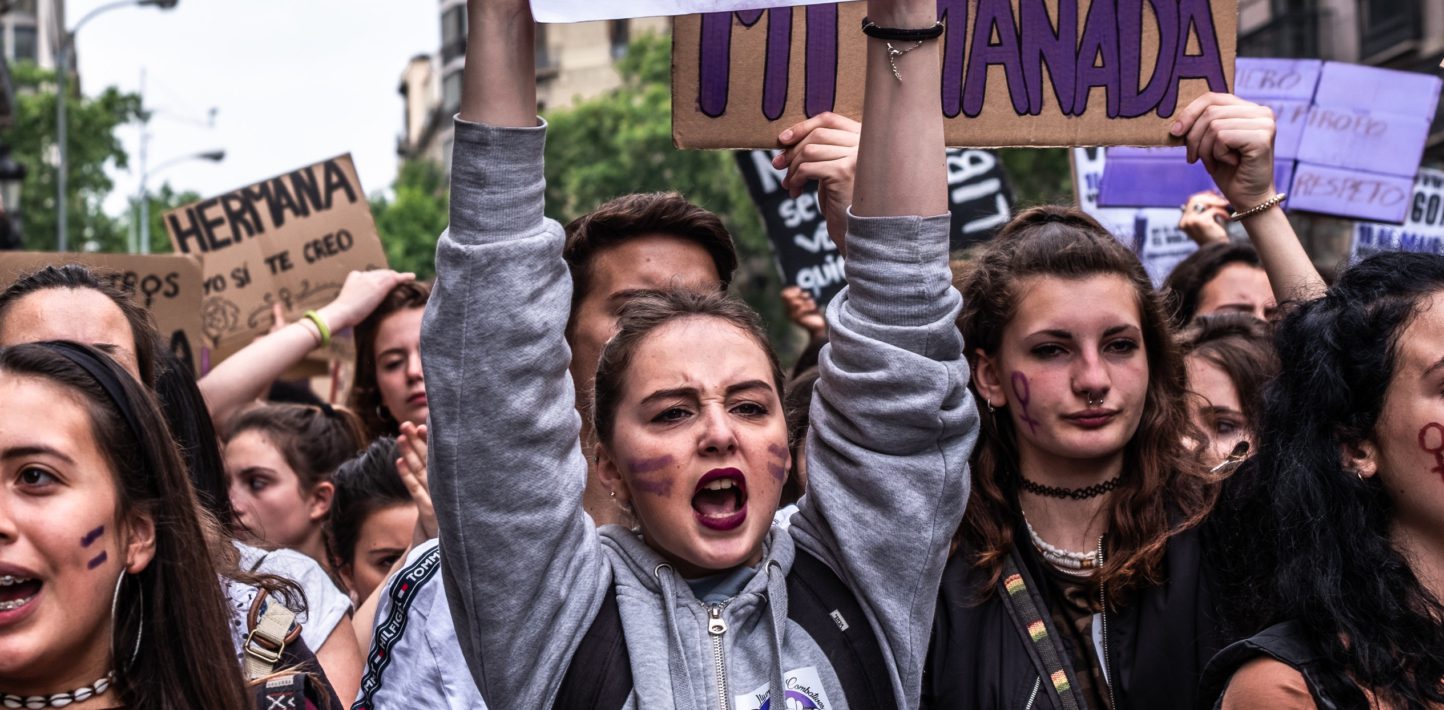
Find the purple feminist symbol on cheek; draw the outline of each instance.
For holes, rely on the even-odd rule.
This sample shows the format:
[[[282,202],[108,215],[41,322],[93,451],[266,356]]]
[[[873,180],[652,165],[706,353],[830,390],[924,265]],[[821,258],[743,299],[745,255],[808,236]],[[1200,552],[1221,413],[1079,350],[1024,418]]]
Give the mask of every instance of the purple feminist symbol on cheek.
[[[785,465],[789,452],[786,447],[776,444],[770,444],[767,451],[776,458],[769,462],[769,471],[774,478],[780,482],[785,481],[787,474],[787,470]]]
[[[664,497],[669,495],[673,486],[673,481],[665,475],[657,476],[651,476],[673,465],[674,459],[669,455],[664,455],[648,459],[634,459],[628,461],[630,471],[632,475],[631,487],[643,492]]]
[[[1425,453],[1434,454],[1436,466],[1430,472],[1444,476],[1444,425],[1437,423],[1429,423],[1420,430],[1418,437],[1420,447]]]
[[[1036,428],[1039,422],[1033,418],[1029,410],[1030,396],[1029,381],[1023,373],[1014,371],[1011,376],[1011,383],[1014,396],[1019,406],[1021,420],[1029,426],[1030,432],[1036,434]]]

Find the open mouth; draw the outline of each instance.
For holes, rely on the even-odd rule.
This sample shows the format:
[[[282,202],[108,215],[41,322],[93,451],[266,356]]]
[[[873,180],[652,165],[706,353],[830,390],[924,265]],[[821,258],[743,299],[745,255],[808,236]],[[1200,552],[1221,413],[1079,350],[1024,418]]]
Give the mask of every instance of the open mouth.
[[[0,575],[0,612],[12,611],[20,608],[34,599],[41,589],[42,583],[36,579],[20,577],[9,575]]]
[[[741,472],[735,468],[713,469],[704,475],[697,484],[692,501],[692,505],[697,520],[704,526],[715,530],[726,531],[738,528],[746,519],[747,490],[745,478]]]

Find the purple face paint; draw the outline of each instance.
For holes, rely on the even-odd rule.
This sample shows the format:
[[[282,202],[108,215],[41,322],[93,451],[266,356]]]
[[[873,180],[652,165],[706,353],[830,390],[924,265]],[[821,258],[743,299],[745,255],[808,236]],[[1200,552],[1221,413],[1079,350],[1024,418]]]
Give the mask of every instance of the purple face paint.
[[[663,476],[650,477],[647,475],[662,471],[674,464],[674,458],[668,454],[648,459],[634,459],[628,461],[629,470],[632,475],[630,486],[637,490],[659,496],[665,497],[669,495],[673,486],[673,482],[669,477]]]
[[[105,563],[108,558],[106,551],[102,551],[87,563],[87,570],[93,570]]]
[[[1022,372],[1014,372],[1011,376],[1011,383],[1015,399],[1019,406],[1021,420],[1029,426],[1031,432],[1035,434],[1038,421],[1032,417],[1029,409],[1030,397],[1030,389],[1028,380]]]
[[[105,529],[104,525],[102,525],[89,532],[81,538],[81,543],[82,547],[89,547],[103,534]]]
[[[787,473],[785,465],[789,451],[786,447],[776,444],[771,444],[768,448],[768,452],[777,459],[769,463],[768,470],[775,479],[780,482],[785,481]]]
[[[1420,430],[1418,436],[1419,445],[1423,451],[1434,455],[1437,464],[1430,472],[1444,476],[1444,425],[1437,423],[1429,423]]]

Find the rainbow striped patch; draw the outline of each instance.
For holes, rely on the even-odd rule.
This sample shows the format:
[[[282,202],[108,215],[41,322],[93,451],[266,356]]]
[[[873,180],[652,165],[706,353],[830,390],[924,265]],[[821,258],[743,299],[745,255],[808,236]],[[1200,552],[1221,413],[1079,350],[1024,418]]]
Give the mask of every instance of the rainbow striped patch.
[[[1050,678],[1056,689],[1060,693],[1068,691],[1071,687],[1064,670],[1058,670],[1052,674]]]
[[[1039,620],[1032,623],[1028,626],[1028,631],[1033,641],[1038,642],[1047,637],[1046,627],[1042,621]]]
[[[1026,588],[1020,574],[1014,574],[1004,580],[1005,588],[1011,596],[1024,592]]]

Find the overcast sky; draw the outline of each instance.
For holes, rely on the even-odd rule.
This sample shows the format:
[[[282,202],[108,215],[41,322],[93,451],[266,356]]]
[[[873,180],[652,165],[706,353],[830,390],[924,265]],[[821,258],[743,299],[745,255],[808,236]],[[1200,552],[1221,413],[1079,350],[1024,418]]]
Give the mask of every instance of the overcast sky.
[[[187,161],[151,174],[151,190],[168,181],[177,189],[213,195],[335,155],[351,152],[368,194],[387,189],[397,169],[395,145],[402,128],[402,103],[396,87],[408,59],[417,53],[435,54],[441,40],[438,0],[183,0],[169,12],[148,7],[116,9],[95,17],[79,31],[77,42],[81,87],[91,97],[111,85],[126,91],[139,91],[141,70],[146,70],[146,103],[157,112],[151,123],[150,164],[153,168],[172,158],[220,148],[228,153],[223,163]],[[114,172],[116,188],[106,203],[107,211],[119,215],[138,186],[138,124],[118,129],[131,159],[131,170]],[[69,0],[68,19],[72,23],[108,0]],[[218,108],[214,128],[204,126],[210,107]]]

